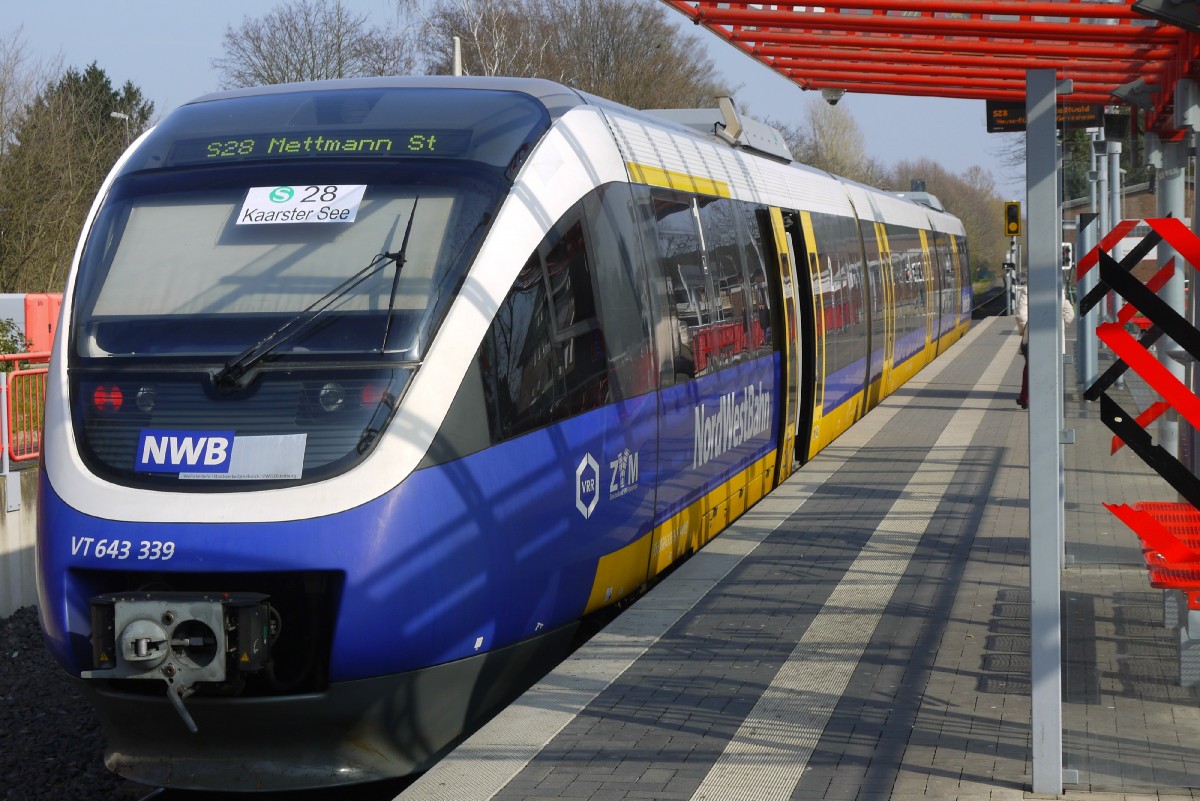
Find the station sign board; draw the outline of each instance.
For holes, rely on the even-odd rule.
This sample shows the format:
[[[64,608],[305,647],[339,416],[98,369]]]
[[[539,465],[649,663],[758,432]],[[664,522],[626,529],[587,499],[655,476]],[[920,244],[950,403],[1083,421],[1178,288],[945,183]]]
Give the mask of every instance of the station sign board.
[[[1025,103],[986,100],[987,132],[1017,132],[1026,130]],[[1103,105],[1095,105],[1064,102],[1057,105],[1057,126],[1063,128],[1103,127],[1104,123]]]

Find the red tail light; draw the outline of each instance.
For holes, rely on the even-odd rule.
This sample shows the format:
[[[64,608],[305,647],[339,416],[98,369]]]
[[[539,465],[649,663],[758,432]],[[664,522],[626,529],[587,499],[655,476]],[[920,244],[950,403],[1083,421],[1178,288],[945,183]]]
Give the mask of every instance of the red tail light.
[[[371,407],[378,405],[382,400],[386,389],[386,385],[369,383],[362,387],[361,394],[361,401],[364,406]]]
[[[99,385],[93,392],[92,401],[97,410],[104,412],[116,412],[122,407],[124,398],[122,391],[117,385]]]

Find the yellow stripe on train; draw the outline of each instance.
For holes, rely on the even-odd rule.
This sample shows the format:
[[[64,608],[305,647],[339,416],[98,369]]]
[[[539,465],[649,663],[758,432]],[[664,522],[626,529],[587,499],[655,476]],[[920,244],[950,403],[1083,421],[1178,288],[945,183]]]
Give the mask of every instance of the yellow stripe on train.
[[[633,162],[626,162],[630,177],[634,182],[687,192],[726,198],[731,198],[731,193],[728,183],[721,181]]]
[[[634,542],[599,559],[593,584],[585,612],[589,613],[623,598],[688,554],[697,551],[774,488],[777,453],[772,451],[706,494]]]

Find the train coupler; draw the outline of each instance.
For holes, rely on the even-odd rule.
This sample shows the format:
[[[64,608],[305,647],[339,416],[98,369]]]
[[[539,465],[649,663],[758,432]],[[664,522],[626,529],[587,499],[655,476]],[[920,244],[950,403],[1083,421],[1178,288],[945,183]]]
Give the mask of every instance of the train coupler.
[[[166,682],[168,699],[192,733],[198,728],[183,703],[199,683],[219,685],[229,682],[236,674],[258,672],[267,666],[271,644],[278,635],[279,623],[264,593],[135,592],[99,595],[91,598],[93,662],[95,669],[82,671],[83,679],[109,679],[160,680]]]

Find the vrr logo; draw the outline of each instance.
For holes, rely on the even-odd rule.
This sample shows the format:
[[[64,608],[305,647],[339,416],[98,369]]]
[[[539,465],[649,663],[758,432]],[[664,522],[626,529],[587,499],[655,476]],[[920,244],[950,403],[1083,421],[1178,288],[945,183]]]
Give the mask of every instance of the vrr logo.
[[[576,472],[577,479],[576,496],[577,509],[585,519],[589,518],[596,508],[599,497],[599,472],[597,463],[590,453],[587,453],[578,465]]]

